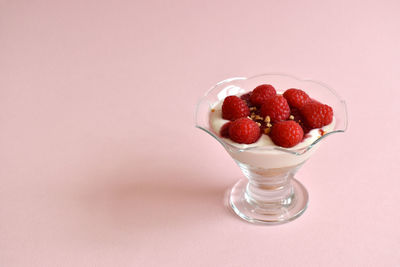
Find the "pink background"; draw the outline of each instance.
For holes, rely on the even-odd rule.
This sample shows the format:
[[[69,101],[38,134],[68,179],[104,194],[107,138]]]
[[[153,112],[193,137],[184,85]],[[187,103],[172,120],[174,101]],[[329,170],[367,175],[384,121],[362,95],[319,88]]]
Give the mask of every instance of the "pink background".
[[[0,0],[0,266],[353,266],[400,266],[399,126],[400,6],[399,1],[161,1],[80,1]],[[309,209],[298,220],[285,225],[269,227],[251,225],[236,218],[224,205],[224,194],[241,176],[239,169],[219,144],[209,136],[194,128],[193,115],[197,99],[217,81],[234,76],[248,76],[266,72],[283,72],[323,81],[331,85],[348,103],[350,127],[345,134],[331,137],[297,175],[310,192]]]

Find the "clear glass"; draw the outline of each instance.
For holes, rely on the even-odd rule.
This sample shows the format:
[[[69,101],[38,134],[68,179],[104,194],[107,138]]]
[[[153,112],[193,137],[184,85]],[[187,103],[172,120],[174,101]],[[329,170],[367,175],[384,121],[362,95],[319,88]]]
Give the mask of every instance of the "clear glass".
[[[305,188],[294,176],[301,166],[306,162],[319,146],[322,140],[326,140],[328,136],[336,133],[345,132],[347,128],[347,113],[345,101],[341,99],[335,91],[323,83],[310,80],[304,80],[285,74],[263,74],[248,78],[242,77],[231,78],[221,81],[211,88],[198,103],[195,115],[196,127],[206,132],[219,141],[238,165],[246,178],[239,180],[232,188],[229,199],[229,205],[237,215],[249,222],[265,224],[278,224],[288,222],[298,217],[305,211],[308,201],[308,194]],[[252,90],[260,84],[272,84],[279,94],[290,88],[299,88],[304,90],[314,99],[331,106],[334,110],[335,126],[333,130],[320,137],[311,144],[303,146],[298,146],[294,149],[278,147],[248,147],[244,148],[221,137],[211,129],[209,118],[212,107],[227,96],[232,95],[243,94]]]

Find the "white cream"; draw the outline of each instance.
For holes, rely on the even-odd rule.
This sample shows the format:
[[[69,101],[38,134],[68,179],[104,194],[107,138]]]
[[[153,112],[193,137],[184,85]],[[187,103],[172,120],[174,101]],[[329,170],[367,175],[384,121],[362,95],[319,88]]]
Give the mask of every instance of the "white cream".
[[[252,144],[239,144],[227,138],[221,138],[227,143],[239,149],[228,151],[234,159],[242,163],[256,167],[266,169],[287,167],[297,165],[302,163],[309,158],[319,145],[319,142],[310,150],[300,155],[295,155],[287,152],[274,149],[275,148],[281,148],[274,144],[268,135],[262,134],[258,141]],[[215,112],[210,112],[210,125],[213,131],[219,136],[220,130],[223,125],[229,121],[222,118],[222,101],[217,103],[212,107]],[[310,145],[319,138],[321,137],[321,133],[320,129],[312,129],[301,142],[289,150],[296,150],[304,148]],[[335,124],[335,119],[334,117],[331,123],[321,128],[325,134],[334,130]],[[248,150],[240,151],[238,150],[249,148],[266,148],[261,150]]]

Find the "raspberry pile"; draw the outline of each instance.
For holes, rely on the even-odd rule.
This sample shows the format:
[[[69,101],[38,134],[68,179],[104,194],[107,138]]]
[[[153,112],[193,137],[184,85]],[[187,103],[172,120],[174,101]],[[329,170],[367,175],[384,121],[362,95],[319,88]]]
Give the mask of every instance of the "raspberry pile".
[[[309,97],[309,95],[300,89],[291,88],[287,90],[282,94],[277,94],[275,89],[272,85],[266,84],[258,86],[252,91],[240,96],[229,96],[225,98],[222,107],[222,118],[230,121],[220,129],[220,135],[241,144],[249,144],[254,143],[264,134],[268,135],[276,145],[287,148],[293,147],[302,141],[304,137],[310,130],[323,127],[331,123],[333,119],[333,111],[331,107],[321,103]]]

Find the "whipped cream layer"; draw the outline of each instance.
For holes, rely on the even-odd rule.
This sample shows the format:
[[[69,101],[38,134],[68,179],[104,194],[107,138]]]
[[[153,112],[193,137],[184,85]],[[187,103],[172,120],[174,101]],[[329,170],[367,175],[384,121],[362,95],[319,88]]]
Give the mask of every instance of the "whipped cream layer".
[[[233,158],[241,163],[249,165],[253,167],[266,169],[288,167],[298,165],[307,160],[320,144],[318,143],[311,149],[305,153],[300,155],[296,155],[283,151],[272,149],[281,147],[275,145],[269,136],[265,134],[262,134],[258,141],[252,144],[240,144],[235,142],[230,139],[221,137],[224,141],[238,148],[238,152],[233,150],[228,151]],[[335,119],[334,117],[331,123],[321,128],[313,129],[305,135],[304,140],[289,150],[296,150],[304,148],[310,145],[319,138],[321,137],[321,133],[320,129],[326,134],[334,130],[335,124]],[[222,118],[222,106],[223,100],[217,103],[211,108],[215,111],[210,112],[210,125],[213,132],[219,136],[220,136],[220,131],[223,125],[229,121]],[[249,150],[239,151],[240,149],[253,148],[253,147],[268,148],[264,150]]]

